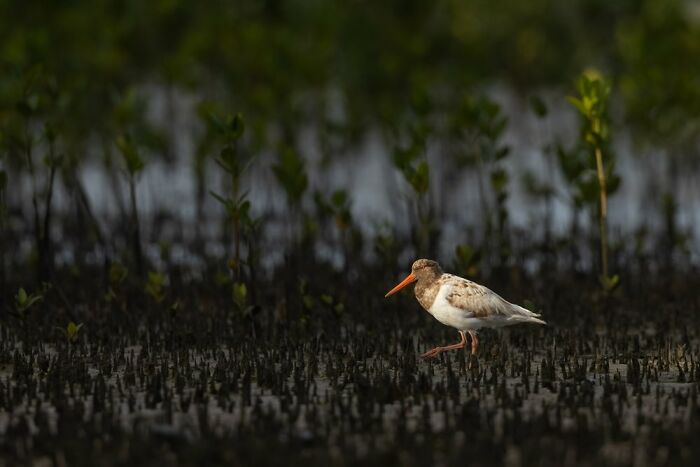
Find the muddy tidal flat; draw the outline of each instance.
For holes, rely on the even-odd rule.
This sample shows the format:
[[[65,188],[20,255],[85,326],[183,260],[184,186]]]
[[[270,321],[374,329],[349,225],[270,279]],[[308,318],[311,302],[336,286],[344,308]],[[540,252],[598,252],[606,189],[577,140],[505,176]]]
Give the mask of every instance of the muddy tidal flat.
[[[238,313],[212,302],[183,299],[175,312],[142,300],[98,309],[81,308],[81,330],[73,342],[51,326],[46,316],[8,319],[0,324],[0,465],[159,465],[194,464],[249,465],[254,462],[317,465],[385,464],[414,465],[692,465],[699,457],[700,415],[698,333],[698,314],[682,311],[692,303],[677,302],[678,310],[662,316],[652,312],[655,302],[640,311],[633,296],[621,289],[614,298],[596,297],[607,302],[605,313],[582,313],[587,295],[559,294],[542,310],[549,326],[518,326],[503,331],[482,331],[479,357],[457,350],[426,361],[417,356],[427,348],[458,340],[458,334],[445,329],[419,308],[408,292],[394,303],[357,295],[343,312],[334,314],[318,309],[292,321],[279,310]]]

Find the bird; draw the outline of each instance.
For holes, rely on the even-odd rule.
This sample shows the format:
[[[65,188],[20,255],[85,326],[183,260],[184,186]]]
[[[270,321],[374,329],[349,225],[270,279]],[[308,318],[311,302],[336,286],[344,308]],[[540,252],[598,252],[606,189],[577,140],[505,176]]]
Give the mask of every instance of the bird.
[[[544,320],[540,319],[541,315],[509,302],[488,288],[467,279],[444,272],[437,262],[429,259],[418,259],[412,264],[411,273],[385,295],[385,299],[412,283],[416,283],[414,293],[420,305],[442,324],[456,328],[462,338],[459,343],[438,347],[421,354],[421,358],[432,358],[445,351],[463,349],[467,344],[466,333],[471,337],[471,355],[476,356],[479,343],[477,331],[482,328],[497,328],[524,323],[547,324]]]

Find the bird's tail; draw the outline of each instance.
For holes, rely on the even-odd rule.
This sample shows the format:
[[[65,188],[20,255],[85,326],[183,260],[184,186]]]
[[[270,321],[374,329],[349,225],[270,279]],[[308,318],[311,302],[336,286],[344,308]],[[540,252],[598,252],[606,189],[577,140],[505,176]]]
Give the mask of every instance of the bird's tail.
[[[514,313],[510,319],[517,320],[515,321],[534,323],[538,324],[547,325],[546,321],[540,319],[541,314],[535,313],[525,308],[518,305],[512,304],[513,309]]]

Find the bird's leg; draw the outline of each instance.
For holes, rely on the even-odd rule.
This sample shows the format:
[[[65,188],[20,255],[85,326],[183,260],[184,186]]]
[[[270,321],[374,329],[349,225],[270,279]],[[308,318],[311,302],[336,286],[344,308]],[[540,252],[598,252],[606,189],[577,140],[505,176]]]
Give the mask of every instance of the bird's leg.
[[[472,346],[471,353],[472,355],[476,355],[478,348],[479,341],[477,336],[477,332],[472,330],[467,331],[469,332],[471,339],[471,348]]]
[[[477,359],[476,355],[478,348],[478,339],[476,331],[470,330],[468,331],[471,338],[471,353],[469,356],[469,362],[468,369],[472,370],[473,361]]]
[[[420,355],[423,358],[428,358],[433,357],[437,355],[442,352],[452,350],[460,349],[466,347],[466,336],[463,331],[459,331],[462,340],[458,343],[442,347],[437,347]]]

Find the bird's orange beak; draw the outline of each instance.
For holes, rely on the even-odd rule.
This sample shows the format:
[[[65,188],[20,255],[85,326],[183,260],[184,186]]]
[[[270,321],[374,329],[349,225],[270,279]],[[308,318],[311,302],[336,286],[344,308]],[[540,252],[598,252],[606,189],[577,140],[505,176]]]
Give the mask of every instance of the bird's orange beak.
[[[397,292],[401,289],[413,282],[417,280],[417,277],[412,273],[411,273],[402,281],[392,289],[385,295],[385,298],[390,296]]]

